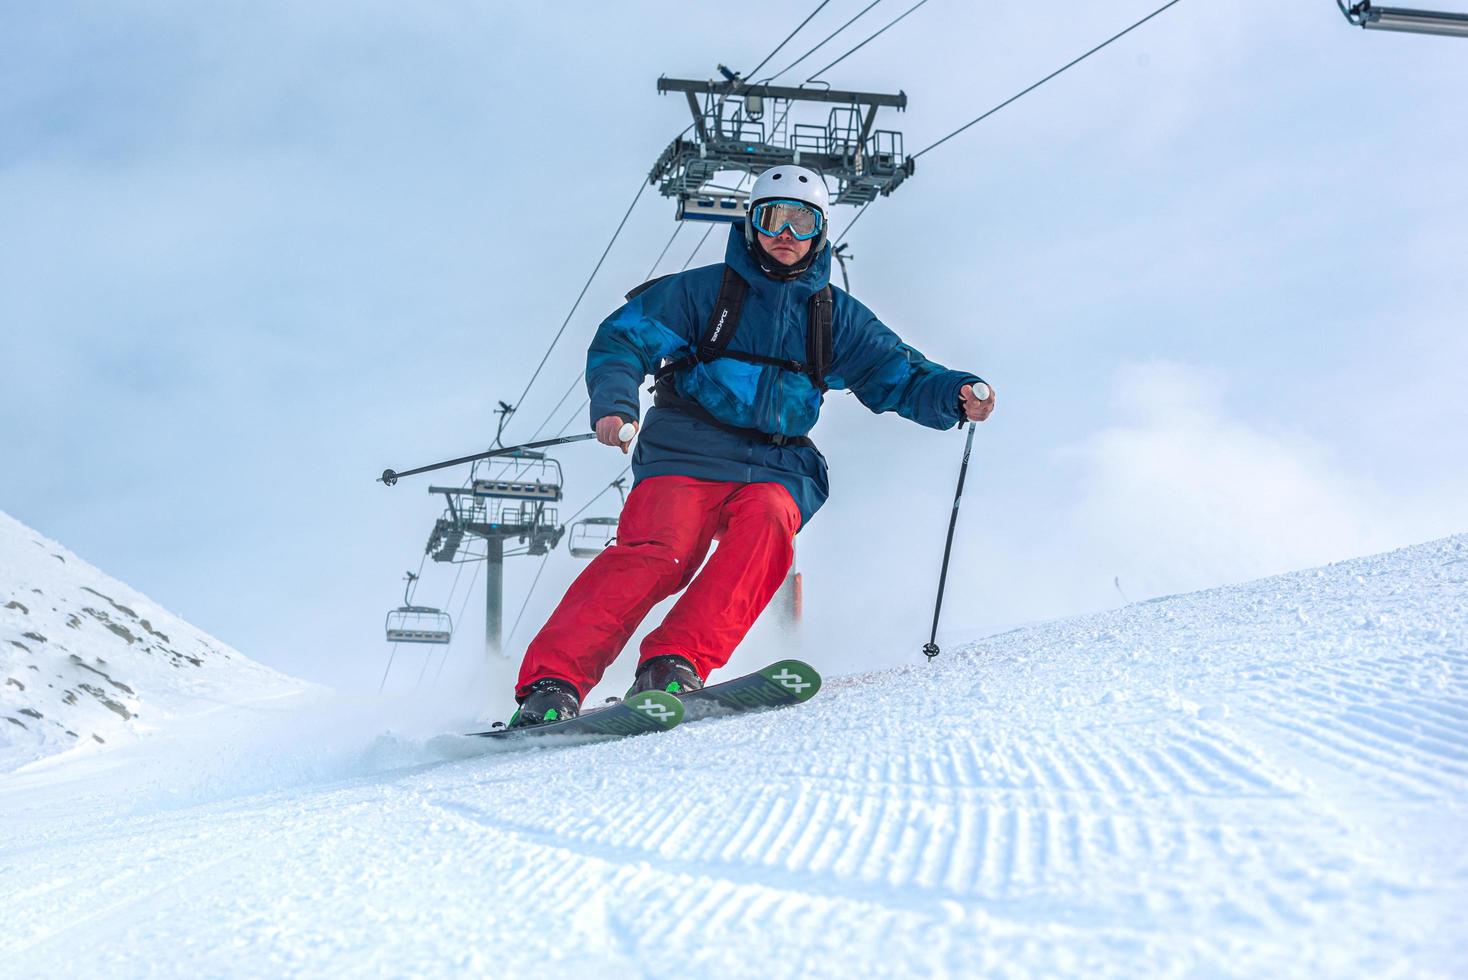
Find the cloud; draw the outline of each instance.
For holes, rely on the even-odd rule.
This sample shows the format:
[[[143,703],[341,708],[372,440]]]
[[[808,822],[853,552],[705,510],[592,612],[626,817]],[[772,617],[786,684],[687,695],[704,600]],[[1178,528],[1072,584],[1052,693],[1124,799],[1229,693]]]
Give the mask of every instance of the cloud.
[[[1068,514],[1079,550],[1121,577],[1133,597],[1195,589],[1244,580],[1360,555],[1401,543],[1379,519],[1382,508],[1372,504],[1373,489],[1358,480],[1303,434],[1248,424],[1230,409],[1233,398],[1222,375],[1176,363],[1157,361],[1126,366],[1118,372],[1113,401],[1114,421],[1077,444],[1059,451],[1056,460],[1074,467],[1078,492]]]

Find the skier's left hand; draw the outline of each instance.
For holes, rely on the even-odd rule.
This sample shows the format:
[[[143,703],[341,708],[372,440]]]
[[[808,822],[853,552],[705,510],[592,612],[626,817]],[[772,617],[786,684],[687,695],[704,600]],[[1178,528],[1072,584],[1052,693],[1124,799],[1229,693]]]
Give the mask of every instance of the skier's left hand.
[[[986,420],[995,408],[995,398],[992,386],[983,385],[987,390],[987,398],[981,399],[974,394],[973,385],[965,384],[960,388],[960,401],[966,420],[973,422],[981,422]]]
[[[604,445],[619,447],[625,455],[630,451],[630,437],[638,430],[638,423],[634,421],[629,423],[622,417],[618,415],[610,415],[602,418],[596,423],[595,430],[597,440]],[[623,441],[623,431],[630,425],[631,429],[627,441]]]

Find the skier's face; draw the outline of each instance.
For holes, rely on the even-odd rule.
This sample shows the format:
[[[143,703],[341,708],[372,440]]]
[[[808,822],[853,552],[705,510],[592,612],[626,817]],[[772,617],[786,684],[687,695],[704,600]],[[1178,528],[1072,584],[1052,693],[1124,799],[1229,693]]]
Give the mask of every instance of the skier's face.
[[[792,265],[804,258],[811,248],[816,239],[797,240],[787,226],[777,236],[770,236],[761,231],[757,231],[760,243],[766,253],[783,265]]]

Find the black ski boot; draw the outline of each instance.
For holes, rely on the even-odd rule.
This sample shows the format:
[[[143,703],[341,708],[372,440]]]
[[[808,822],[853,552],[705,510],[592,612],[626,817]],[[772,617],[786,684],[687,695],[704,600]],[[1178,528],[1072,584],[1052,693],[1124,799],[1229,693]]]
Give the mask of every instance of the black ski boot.
[[[579,714],[580,699],[576,689],[569,683],[557,678],[543,678],[530,683],[527,694],[508,723],[508,728],[518,728],[574,718]]]
[[[677,695],[698,690],[703,687],[703,682],[691,663],[683,657],[675,655],[664,655],[651,658],[639,665],[634,682],[627,695],[628,699],[645,691],[663,691]]]

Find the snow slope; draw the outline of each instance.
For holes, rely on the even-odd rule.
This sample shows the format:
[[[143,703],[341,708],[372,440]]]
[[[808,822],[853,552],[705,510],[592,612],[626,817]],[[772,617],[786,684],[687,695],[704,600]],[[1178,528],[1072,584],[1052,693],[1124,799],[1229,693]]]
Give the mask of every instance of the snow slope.
[[[588,746],[498,752],[462,737],[372,736],[372,705],[359,705],[284,743],[250,736],[250,721],[214,739],[159,741],[0,780],[0,973],[18,976],[542,975],[595,966],[633,976],[1174,975],[1444,977],[1468,973],[1468,534],[1357,561],[1011,632],[909,668],[835,679],[806,707],[688,725],[668,734]]]
[[[301,693],[309,686],[253,662],[167,612],[142,595],[91,566],[66,549],[0,511],[0,685],[0,773],[50,754],[117,744],[178,717],[233,704]]]

